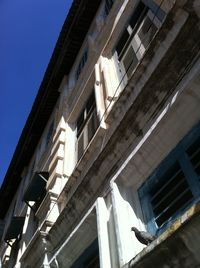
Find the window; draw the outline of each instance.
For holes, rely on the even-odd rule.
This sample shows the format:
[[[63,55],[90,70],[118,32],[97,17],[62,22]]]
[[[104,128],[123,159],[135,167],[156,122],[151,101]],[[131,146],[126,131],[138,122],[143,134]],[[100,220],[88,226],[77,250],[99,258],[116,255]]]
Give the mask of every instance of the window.
[[[72,268],[100,268],[99,256],[98,241],[96,238],[92,243],[81,255],[75,262],[71,267]]]
[[[153,233],[164,231],[167,227],[191,205],[200,200],[200,128],[200,124],[185,137],[169,155],[161,164],[147,181],[143,184],[139,190],[139,196],[141,200],[142,207],[145,220],[148,230]]]
[[[187,150],[187,154],[191,162],[194,169],[194,170],[199,177],[200,179],[200,136]]]
[[[104,10],[105,14],[105,16],[109,16],[108,15],[112,7],[114,1],[112,0],[105,0]]]
[[[75,75],[76,80],[78,80],[79,77],[83,68],[84,67],[88,57],[88,50],[84,50],[86,51],[84,52],[82,57],[78,65]]]
[[[77,142],[78,160],[79,160],[90,141],[95,133],[99,124],[97,115],[95,97],[94,90],[88,99],[85,106],[84,107],[77,120]]]
[[[147,1],[148,0],[144,0],[139,3],[129,21],[116,46],[116,51],[120,70],[123,74],[126,73],[128,79],[129,78],[140,60],[157,31],[160,27],[165,15],[164,11],[155,2],[151,0]]]
[[[52,137],[54,126],[54,122],[52,122],[49,127],[46,137],[46,146],[45,146],[46,148],[49,143]]]
[[[6,223],[2,220],[0,220],[0,242],[1,240],[3,235],[5,224]]]

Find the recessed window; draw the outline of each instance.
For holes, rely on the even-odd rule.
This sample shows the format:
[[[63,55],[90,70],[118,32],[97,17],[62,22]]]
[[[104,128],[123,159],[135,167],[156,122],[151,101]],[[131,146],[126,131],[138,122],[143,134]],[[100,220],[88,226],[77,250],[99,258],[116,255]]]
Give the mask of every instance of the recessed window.
[[[106,17],[109,13],[113,5],[114,0],[105,0],[104,10],[105,14]]]
[[[92,243],[81,255],[75,262],[71,267],[72,268],[100,268],[99,253],[98,245],[98,241],[96,238]]]
[[[186,178],[178,162],[175,162],[166,172],[159,180],[157,183],[157,180],[152,187],[149,192],[151,199],[152,209],[155,216],[155,221],[158,227],[162,226],[167,220],[183,207],[187,205],[193,198],[193,195]]]
[[[52,122],[49,127],[48,130],[46,137],[46,148],[49,143],[52,137],[53,132],[54,128],[54,122]]]
[[[78,161],[83,154],[88,144],[94,135],[96,131],[99,124],[99,119],[98,121],[96,106],[95,97],[94,90],[88,99],[84,107],[77,120],[77,143],[78,159]]]
[[[199,177],[200,175],[200,138],[198,138],[187,150],[187,154],[193,166],[194,170]]]
[[[126,74],[128,79],[129,78],[149,45],[154,36],[160,27],[165,16],[165,14],[161,7],[157,5],[154,1],[146,1],[144,0],[139,3],[136,8],[118,42],[116,46],[116,51],[119,63],[119,67],[121,72]]]
[[[75,77],[77,81],[82,71],[83,67],[84,67],[86,62],[87,62],[88,54],[88,50],[84,50],[86,51],[84,52],[80,61],[76,70]]]
[[[199,177],[200,159],[200,137],[198,137],[200,132],[200,124],[180,142],[177,146],[161,164],[147,181],[143,184],[139,190],[139,195],[146,224],[149,231],[153,233],[164,231],[169,225],[191,205],[200,200],[200,181]]]

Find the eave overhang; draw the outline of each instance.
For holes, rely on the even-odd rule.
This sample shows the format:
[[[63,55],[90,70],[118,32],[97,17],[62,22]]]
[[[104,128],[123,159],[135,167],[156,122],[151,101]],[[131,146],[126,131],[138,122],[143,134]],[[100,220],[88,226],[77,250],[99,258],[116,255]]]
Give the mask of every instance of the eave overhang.
[[[3,219],[21,180],[21,174],[24,167],[28,164],[40,138],[44,130],[46,124],[53,110],[59,95],[58,89],[64,76],[68,74],[74,62],[78,52],[79,51],[93,19],[102,0],[88,1],[90,0],[74,0],[68,14],[63,26],[52,55],[37,95],[21,135],[12,159],[0,190],[0,218]]]

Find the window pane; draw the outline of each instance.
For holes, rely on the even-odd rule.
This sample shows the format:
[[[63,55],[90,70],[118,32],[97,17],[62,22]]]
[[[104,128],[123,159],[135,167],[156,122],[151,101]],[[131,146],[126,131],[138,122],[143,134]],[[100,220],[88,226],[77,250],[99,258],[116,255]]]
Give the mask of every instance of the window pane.
[[[148,16],[146,16],[138,33],[138,35],[140,39],[140,41],[145,48],[147,48],[147,47],[153,38],[157,30],[157,28],[153,22],[152,22]]]
[[[46,138],[46,146],[47,146],[51,138],[53,133],[54,123],[55,122],[52,122],[48,130]]]
[[[91,110],[91,109],[95,107],[95,96],[94,91],[93,91],[88,100],[86,106],[86,110],[87,114],[89,114]]]
[[[121,54],[121,53],[129,37],[129,32],[128,34],[127,28],[123,33],[120,39],[117,44],[116,49],[117,53],[120,58]]]
[[[78,161],[80,159],[83,154],[84,150],[84,130],[81,135],[79,137],[77,141],[77,145],[78,155]]]
[[[188,149],[187,151],[186,151],[194,168],[194,169],[198,176],[200,176],[200,138],[198,138]]]
[[[105,0],[105,11],[106,17],[108,15],[111,9],[113,4],[113,0]]]
[[[95,256],[89,261],[88,262],[88,263],[84,265],[84,268],[100,268],[99,257],[97,254],[96,256]]]
[[[137,24],[140,23],[140,18],[143,17],[146,12],[147,12],[148,8],[141,2],[140,2],[134,12],[131,18],[129,23],[132,29],[134,29]]]
[[[78,157],[78,161],[83,154],[85,149],[95,133],[97,129],[99,123],[97,115],[96,107],[95,96],[94,90],[93,90],[84,107],[80,115],[77,120],[77,143]]]
[[[191,201],[193,197],[191,191],[188,189],[187,189],[179,195],[177,197],[174,201],[172,205],[168,207],[167,207],[166,211],[164,211],[160,216],[156,218],[156,222],[159,227],[173,216],[176,212],[181,210],[182,208],[186,207],[187,203],[188,205],[190,201]]]
[[[128,23],[125,27],[125,29],[123,33],[116,46],[116,51],[118,56],[118,60],[122,65],[122,71],[128,72],[126,79],[130,77],[138,63],[142,58],[148,46],[155,35],[158,29],[161,25],[161,22],[157,16],[159,12],[160,7],[153,4],[149,4],[154,1],[148,1],[148,5],[143,4],[145,3],[140,2],[135,9]],[[157,7],[157,9],[154,8]],[[155,9],[155,14],[154,12]]]
[[[79,116],[77,120],[77,135],[78,137],[84,125],[84,109]]]
[[[132,47],[133,46],[130,46],[126,54],[123,59],[123,63],[125,70],[125,71],[127,74],[128,79],[130,77],[138,62],[138,60],[134,51]]]
[[[151,201],[152,207],[155,217],[156,222],[159,227],[172,216],[183,207],[187,205],[189,201],[193,200],[193,196],[188,184],[178,162],[176,162],[159,180],[157,183],[155,182],[150,191]]]
[[[95,133],[98,125],[98,120],[97,116],[96,109],[95,109],[92,114],[91,117],[90,116],[87,126],[88,124],[88,143],[91,140]]]
[[[82,57],[78,65],[75,75],[76,80],[78,80],[78,79],[85,64],[87,60],[88,56],[88,50],[84,50],[86,51],[84,52]]]

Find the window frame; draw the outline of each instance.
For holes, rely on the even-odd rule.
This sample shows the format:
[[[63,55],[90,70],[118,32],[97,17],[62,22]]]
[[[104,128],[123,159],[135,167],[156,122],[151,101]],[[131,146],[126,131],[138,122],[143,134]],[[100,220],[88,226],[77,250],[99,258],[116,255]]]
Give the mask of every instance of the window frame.
[[[187,151],[200,137],[200,122],[198,125],[193,128],[177,145],[159,165],[150,176],[140,187],[138,190],[138,193],[145,223],[148,231],[153,234],[159,234],[166,230],[166,229],[192,205],[196,203],[200,200],[200,176],[196,173],[188,155]],[[151,203],[151,197],[149,193],[156,181],[163,178],[161,177],[173,166],[175,162],[178,162],[183,173],[189,188],[193,195],[192,200],[187,204],[183,204],[182,208],[177,211],[169,218],[159,227],[156,223],[153,211],[153,206]]]
[[[86,148],[93,137],[94,136],[99,125],[99,119],[97,113],[97,109],[95,95],[95,90],[93,89],[81,111],[76,121],[76,135],[77,139],[76,144],[77,157],[77,161],[79,161],[83,155]],[[89,123],[91,123],[91,121],[93,125],[93,129],[91,137],[89,135]],[[83,139],[82,142],[82,146],[81,153],[79,156],[79,147],[81,138]]]
[[[124,74],[126,81],[131,76],[139,63],[143,57],[154,37],[159,30],[164,20],[166,13],[152,0],[149,1],[145,0],[141,0],[136,6],[126,25],[124,30],[120,36],[116,44],[114,53],[117,59],[120,76],[124,79]],[[143,45],[145,37],[142,41],[139,37],[139,33],[148,17],[156,28],[146,47]],[[145,34],[146,38],[152,32],[147,34],[148,30]],[[133,61],[130,57],[134,56]]]
[[[75,72],[75,80],[78,81],[79,77],[80,76],[85,65],[88,59],[88,49],[87,47],[84,51],[78,64]]]
[[[105,0],[104,9],[104,13],[106,18],[108,16],[112,7],[114,3],[114,0]]]
[[[54,120],[52,120],[48,127],[45,137],[45,147],[46,149],[52,139],[54,130]]]
[[[71,266],[71,268],[84,268],[91,267],[92,262],[97,258],[98,260],[98,267],[100,267],[100,258],[98,242],[98,238],[96,238],[83,252],[74,262]]]

